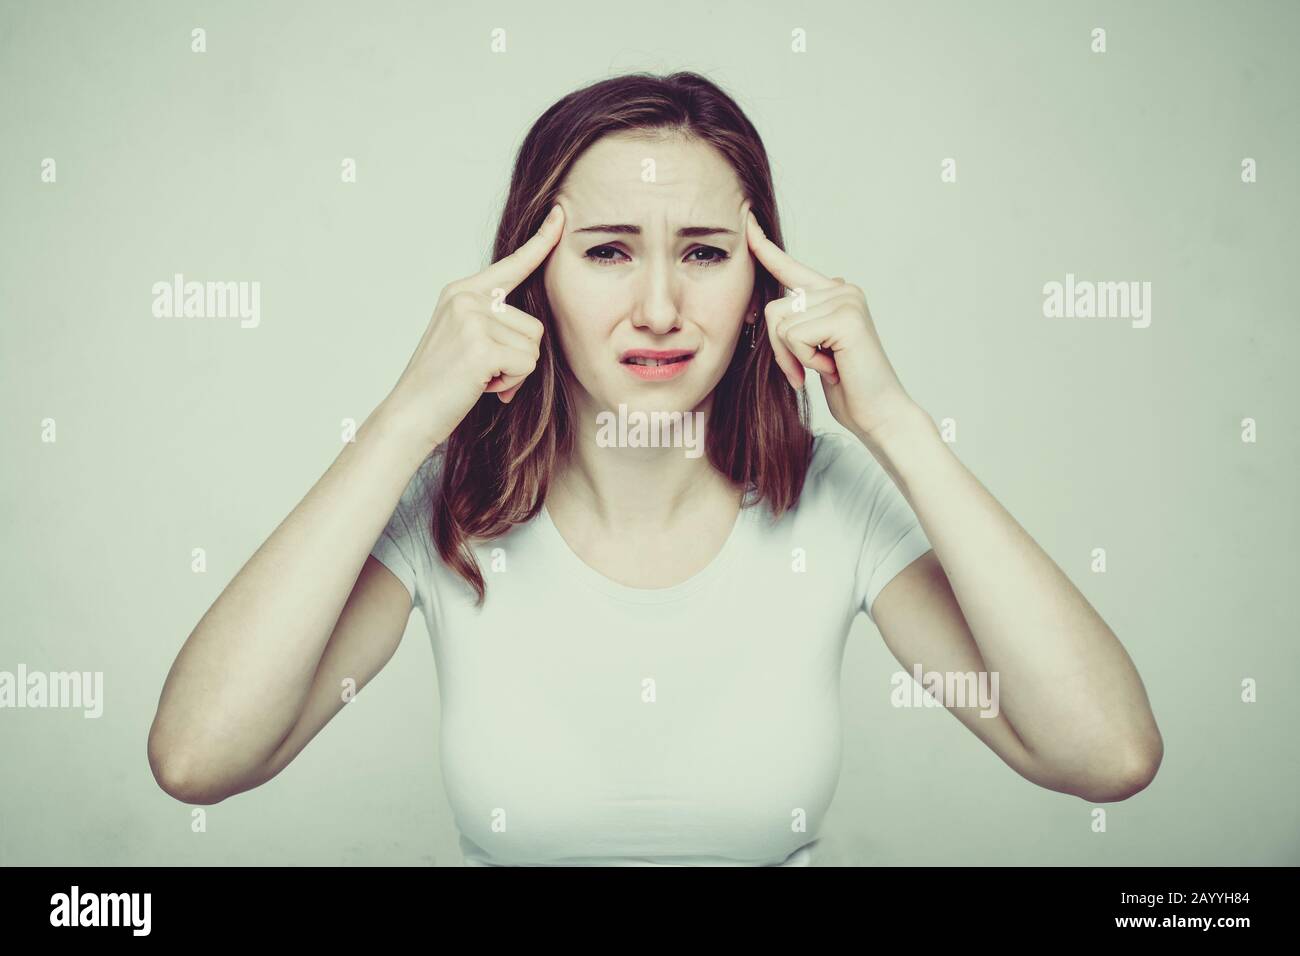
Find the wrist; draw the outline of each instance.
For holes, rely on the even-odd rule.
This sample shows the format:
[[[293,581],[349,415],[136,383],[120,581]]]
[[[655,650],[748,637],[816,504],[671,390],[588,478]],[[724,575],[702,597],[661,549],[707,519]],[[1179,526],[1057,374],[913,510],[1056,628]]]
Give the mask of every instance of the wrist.
[[[855,434],[868,450],[886,469],[898,484],[905,484],[907,478],[916,467],[923,467],[928,455],[932,456],[936,449],[948,450],[931,416],[920,405],[908,400],[869,430],[855,430]]]
[[[428,419],[411,415],[394,402],[391,395],[377,405],[358,432],[358,439],[383,447],[405,458],[423,461],[440,444],[446,439]]]
[[[909,436],[936,429],[928,413],[909,397],[903,396],[896,401],[890,401],[888,411],[880,412],[878,407],[870,427],[854,427],[850,429],[860,441],[874,451],[878,449],[883,451],[904,441],[909,440]]]

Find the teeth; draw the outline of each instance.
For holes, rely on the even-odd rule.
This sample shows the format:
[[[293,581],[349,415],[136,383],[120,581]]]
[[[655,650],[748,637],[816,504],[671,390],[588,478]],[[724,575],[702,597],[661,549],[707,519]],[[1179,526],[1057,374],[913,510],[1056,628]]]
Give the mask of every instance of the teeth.
[[[633,357],[628,360],[628,364],[633,364],[653,367],[662,365],[671,364],[682,361],[686,356],[678,358],[662,360],[657,359]]]

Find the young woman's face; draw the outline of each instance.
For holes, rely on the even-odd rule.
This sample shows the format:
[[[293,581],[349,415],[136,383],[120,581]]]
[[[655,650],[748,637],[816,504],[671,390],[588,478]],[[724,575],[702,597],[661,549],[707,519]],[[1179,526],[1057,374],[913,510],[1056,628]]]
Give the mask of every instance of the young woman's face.
[[[544,281],[561,348],[585,396],[578,394],[584,413],[615,412],[622,403],[630,411],[692,411],[704,405],[727,368],[752,303],[755,273],[745,234],[745,216],[749,208],[734,170],[714,148],[695,139],[648,139],[614,133],[593,144],[575,163],[557,195],[565,214],[564,233],[544,268]]]

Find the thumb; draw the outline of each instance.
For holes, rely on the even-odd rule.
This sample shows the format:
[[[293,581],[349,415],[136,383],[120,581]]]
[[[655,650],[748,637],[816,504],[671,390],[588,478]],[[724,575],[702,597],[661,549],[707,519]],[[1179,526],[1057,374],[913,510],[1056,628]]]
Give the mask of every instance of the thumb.
[[[513,398],[515,393],[526,377],[522,375],[508,375],[499,373],[491,379],[484,388],[484,393],[498,393],[503,402],[508,402]]]

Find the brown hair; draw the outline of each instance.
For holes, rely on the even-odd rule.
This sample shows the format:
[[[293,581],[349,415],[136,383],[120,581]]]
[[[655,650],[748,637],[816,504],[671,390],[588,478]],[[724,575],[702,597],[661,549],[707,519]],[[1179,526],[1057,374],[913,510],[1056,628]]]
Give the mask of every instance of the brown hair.
[[[468,539],[492,539],[539,514],[555,467],[572,451],[574,431],[569,375],[563,354],[555,345],[553,320],[540,268],[505,299],[544,323],[538,363],[508,406],[486,392],[436,453],[443,455],[432,515],[432,536],[442,560],[468,582],[483,605],[485,583]],[[760,225],[772,242],[783,248],[769,163],[758,132],[736,103],[712,82],[691,71],[662,76],[637,72],[600,81],[568,94],[545,111],[528,132],[517,155],[494,246],[493,263],[515,250],[540,227],[573,163],[590,146],[607,134],[642,131],[683,134],[712,145],[729,161]],[[806,394],[792,390],[778,364],[763,328],[762,309],[784,293],[779,283],[757,261],[753,304],[758,308],[757,347],[750,349],[744,335],[714,393],[705,446],[710,463],[735,483],[747,486],[779,516],[798,501],[813,451]]]

